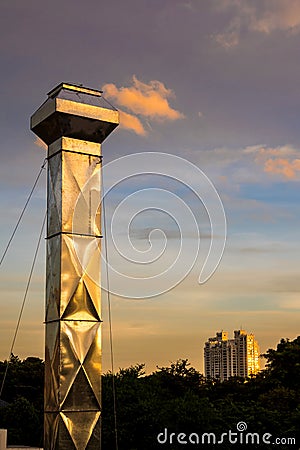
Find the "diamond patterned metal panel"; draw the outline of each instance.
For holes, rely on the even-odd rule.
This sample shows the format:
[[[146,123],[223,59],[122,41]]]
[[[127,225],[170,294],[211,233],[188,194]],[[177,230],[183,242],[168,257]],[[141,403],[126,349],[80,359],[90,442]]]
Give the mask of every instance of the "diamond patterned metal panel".
[[[101,450],[101,413],[98,417],[98,419],[94,426],[94,429],[88,442],[86,448],[86,450]]]
[[[76,232],[85,234],[100,235],[100,211],[93,217],[99,204],[100,180],[100,172],[101,168],[99,156],[92,156],[62,151],[56,154],[49,159],[48,168],[48,237],[61,231],[72,233],[75,206],[79,219],[76,223]],[[73,140],[78,142],[79,146],[80,140]]]
[[[61,416],[70,434],[72,441],[75,446],[76,450],[82,450],[88,448],[92,450],[99,450],[100,446],[100,431],[99,422],[100,412],[86,412],[84,416],[79,412],[75,412],[61,413]],[[91,439],[92,435],[94,435],[94,443],[92,447],[87,445]]]
[[[48,232],[47,253],[46,325],[46,372],[45,395],[45,450],[95,449],[99,450],[100,446],[101,380],[101,342],[100,253],[100,215],[95,202],[96,195],[99,203],[100,170],[99,157],[83,155],[79,153],[72,153],[61,151],[49,159],[48,207],[49,211],[48,222]],[[75,211],[82,213],[82,220],[76,222],[77,231],[85,235],[72,235],[72,223],[75,203],[79,196],[81,203]],[[92,183],[87,183],[90,176],[94,177]]]
[[[47,198],[48,222],[47,227],[47,231],[48,237],[60,231],[61,230],[62,208],[62,197],[61,193],[62,189],[62,159],[59,153],[48,160],[48,177]]]
[[[100,406],[98,402],[96,397],[83,369],[81,368],[78,373],[64,402],[63,407],[63,411],[76,411],[87,408],[92,410],[92,407],[95,411],[99,411]]]
[[[74,208],[76,204],[76,214],[81,218],[76,223],[76,233],[99,235],[100,224],[98,227],[93,217],[93,212],[99,203],[100,175],[100,162],[99,157],[84,155],[74,153],[62,152],[62,189],[64,193],[62,203],[62,226],[61,228],[63,232],[72,232],[74,215]],[[87,189],[84,189],[87,182],[88,184]]]
[[[62,318],[66,320],[99,320],[99,317],[97,313],[88,291],[83,280],[84,279],[80,279],[76,290],[70,300],[63,314]]]
[[[94,320],[100,320],[100,269],[100,238],[81,236],[74,236],[62,235],[62,243],[61,266],[62,264],[60,311],[62,317],[66,318],[66,314],[70,314],[65,310],[75,309],[82,312],[82,316],[77,316],[77,319],[87,320],[89,317],[85,316],[95,309],[97,314],[93,315]],[[85,311],[85,305],[88,306],[91,311]],[[80,300],[78,302],[78,294]]]
[[[70,338],[70,333],[65,321],[61,321],[60,353],[60,365],[59,369],[60,373],[60,385],[59,400],[60,408],[65,398],[73,383],[80,368],[80,363],[76,354],[76,352],[72,345],[72,341]]]
[[[47,241],[47,252],[46,275],[47,282],[46,285],[46,321],[55,320],[59,319],[59,317],[61,286],[61,236],[57,236]]]
[[[67,426],[72,424],[70,420],[64,420],[65,418],[62,413],[45,413],[45,427],[44,450],[77,450],[75,445],[73,441]],[[95,450],[98,447],[94,447]],[[99,443],[98,448],[99,450]]]
[[[86,374],[88,380],[93,389],[94,394],[100,405],[101,403],[101,379],[99,375],[101,372],[101,332],[99,327],[96,333],[94,339],[91,344],[83,362],[83,368]]]
[[[83,274],[83,270],[79,261],[77,257],[76,251],[72,237],[66,235],[62,235],[61,266],[61,286],[60,309],[60,313],[62,317],[64,311],[68,305],[70,301],[74,295],[77,289]]]
[[[83,364],[87,354],[92,344],[96,338],[96,334],[100,331],[100,322],[82,321],[71,321],[69,322],[63,322],[63,327],[67,336],[69,340],[73,351],[81,365]]]
[[[100,450],[101,446],[100,434],[101,416],[101,343],[100,252],[101,225],[99,204],[100,192],[101,144],[119,123],[119,112],[104,107],[100,101],[102,92],[62,82],[48,94],[48,98],[31,117],[31,128],[48,146],[48,194],[46,316],[45,377],[45,432],[44,450]]]
[[[50,450],[60,450],[59,447],[58,437],[59,433],[59,426],[60,418],[59,414],[53,413],[46,413],[45,416],[45,428],[44,445],[45,449]]]
[[[45,411],[54,411],[58,410],[59,406],[59,387],[60,381],[59,372],[57,368],[60,364],[60,329],[59,322],[52,322],[47,324],[46,331],[45,365],[45,378],[47,381],[45,385]]]

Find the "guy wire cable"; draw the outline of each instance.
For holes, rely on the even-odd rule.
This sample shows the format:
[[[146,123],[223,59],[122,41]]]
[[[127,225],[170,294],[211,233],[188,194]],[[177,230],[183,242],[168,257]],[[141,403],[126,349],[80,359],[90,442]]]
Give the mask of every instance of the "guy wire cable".
[[[106,230],[107,228],[106,216],[105,199],[103,175],[103,169],[101,163],[101,189],[103,212],[103,217],[104,233],[102,233],[104,237],[105,245],[106,270],[107,292],[108,309],[109,327],[110,352],[111,360],[112,384],[113,403],[114,421],[115,443],[115,450],[118,450],[118,441],[117,418],[116,398],[115,381],[114,363],[113,342],[112,322],[111,307],[110,290],[109,277],[109,273],[108,250],[108,243]]]
[[[27,207],[30,200],[41,175],[41,174],[44,169],[47,162],[47,158],[45,158],[32,188],[24,206],[22,211],[16,224],[3,254],[0,261],[0,268],[8,250],[17,230],[20,223]]]
[[[9,363],[12,355],[19,328],[25,305],[26,300],[32,277],[39,249],[42,237],[44,231],[45,223],[47,215],[46,211],[42,224],[39,236],[32,264],[27,283],[21,307],[18,318],[17,323],[12,342],[10,350],[9,357],[7,358],[7,362],[4,375],[1,386],[0,391],[0,400],[2,395],[8,371]]]

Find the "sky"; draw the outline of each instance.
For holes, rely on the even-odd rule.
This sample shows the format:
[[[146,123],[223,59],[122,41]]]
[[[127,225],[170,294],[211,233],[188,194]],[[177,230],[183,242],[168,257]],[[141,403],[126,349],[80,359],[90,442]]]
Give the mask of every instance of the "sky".
[[[207,283],[199,284],[198,279],[209,245],[207,213],[192,191],[161,175],[141,175],[118,187],[106,200],[109,222],[120,203],[143,186],[149,197],[137,198],[137,205],[141,208],[145,198],[151,202],[157,193],[148,189],[163,189],[171,192],[192,210],[202,236],[200,254],[187,276],[173,288],[152,298],[136,299],[112,294],[112,307],[115,368],[145,362],[147,372],[181,358],[187,358],[198,370],[203,371],[203,347],[206,340],[222,329],[232,333],[241,327],[255,334],[263,353],[270,347],[274,348],[282,337],[293,339],[299,334],[299,266],[300,254],[299,250],[300,110],[300,5],[298,0],[136,0],[100,2],[95,0],[26,1],[2,0],[0,18],[1,83],[0,250],[2,254],[46,154],[29,127],[29,118],[46,98],[46,94],[60,82],[73,82],[104,91],[104,97],[120,110],[120,125],[103,145],[104,164],[136,153],[159,152],[182,158],[198,167],[215,186],[224,207],[227,223],[227,243],[219,266]],[[46,205],[46,173],[45,169],[17,234],[0,269],[1,314],[0,319],[0,359],[7,358]],[[163,264],[169,266],[181,242],[185,245],[188,253],[197,245],[198,238],[188,225],[181,240],[176,220],[166,214],[169,197],[157,195],[159,211],[137,216],[129,231],[132,241],[140,251],[149,250],[149,245],[156,244],[158,250],[168,240]],[[43,357],[44,329],[45,249],[42,243],[14,351],[21,358],[31,355]],[[108,332],[107,297],[103,292],[103,371],[110,370]],[[127,236],[126,210],[122,208],[115,230],[116,238],[124,243]],[[183,162],[182,175],[190,179],[190,187],[197,189],[201,185]],[[144,263],[141,274],[151,273],[152,266]],[[159,169],[169,172],[167,163]],[[130,265],[123,262],[120,266],[127,270]],[[179,213],[179,223],[186,215]]]

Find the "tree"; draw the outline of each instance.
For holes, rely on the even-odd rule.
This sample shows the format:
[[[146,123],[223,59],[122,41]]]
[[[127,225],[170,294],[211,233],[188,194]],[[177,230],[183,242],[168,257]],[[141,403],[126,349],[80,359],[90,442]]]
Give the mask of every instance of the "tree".
[[[201,384],[204,384],[205,380],[202,374],[198,372],[195,368],[191,367],[191,366],[187,359],[180,359],[175,362],[171,362],[170,367],[156,367],[159,369],[153,374],[165,381],[169,386],[169,387],[173,386],[175,390],[181,389],[183,390],[188,387],[190,389],[198,389]]]
[[[40,446],[42,442],[43,430],[43,398],[44,376],[44,363],[40,358],[32,357],[28,357],[22,361],[19,357],[12,354],[9,363],[6,378],[2,395],[2,399],[8,403],[4,408],[1,408],[0,421],[0,428],[8,428],[8,442],[11,444],[19,444]],[[7,361],[0,362],[0,380],[2,381],[7,365]]]
[[[268,379],[276,384],[279,384],[287,387],[300,386],[300,335],[295,340],[291,341],[288,339],[282,339],[278,345],[276,350],[272,349],[269,349],[264,356],[267,360],[266,369],[266,374]]]
[[[39,446],[42,444],[43,432],[42,424],[38,412],[30,402],[26,398],[20,397],[1,410],[1,428],[5,428],[8,429],[8,441],[9,445],[23,444],[34,446]]]
[[[109,372],[102,376],[102,438],[103,448],[115,448],[115,425],[113,389],[114,384],[116,399],[116,413],[119,448],[123,450],[153,450],[162,447],[157,441],[157,435],[167,428],[169,433],[207,433],[212,432],[219,436],[231,430],[236,430],[238,422],[243,421],[247,424],[247,430],[261,434],[268,433],[280,437],[295,437],[299,431],[300,415],[300,337],[292,341],[282,339],[275,350],[269,349],[266,353],[267,367],[256,376],[248,379],[234,378],[224,382],[216,382],[206,379],[185,359],[180,359],[166,367],[158,367],[156,371],[149,375],[145,374],[145,364],[137,364],[120,370],[114,375]],[[0,427],[8,428],[9,444],[41,445],[43,418],[43,381],[44,363],[38,358],[29,357],[22,361],[13,354],[9,367],[7,382],[4,392],[8,406],[5,402],[0,414]],[[0,380],[5,368],[5,363],[0,363]],[[183,446],[176,443],[170,447],[174,450]],[[221,447],[226,450],[232,448],[227,444]],[[275,446],[279,449],[285,447]]]

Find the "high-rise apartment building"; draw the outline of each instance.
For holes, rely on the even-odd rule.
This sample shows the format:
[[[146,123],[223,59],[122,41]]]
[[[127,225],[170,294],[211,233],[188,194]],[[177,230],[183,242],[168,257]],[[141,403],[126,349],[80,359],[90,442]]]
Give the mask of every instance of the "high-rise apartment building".
[[[205,374],[206,378],[215,379],[222,381],[227,380],[231,377],[237,376],[245,378],[258,373],[260,369],[259,364],[259,346],[253,334],[249,334],[244,330],[235,330],[233,339],[228,339],[228,333],[224,331],[217,332],[215,337],[209,338],[204,347],[204,354]]]

